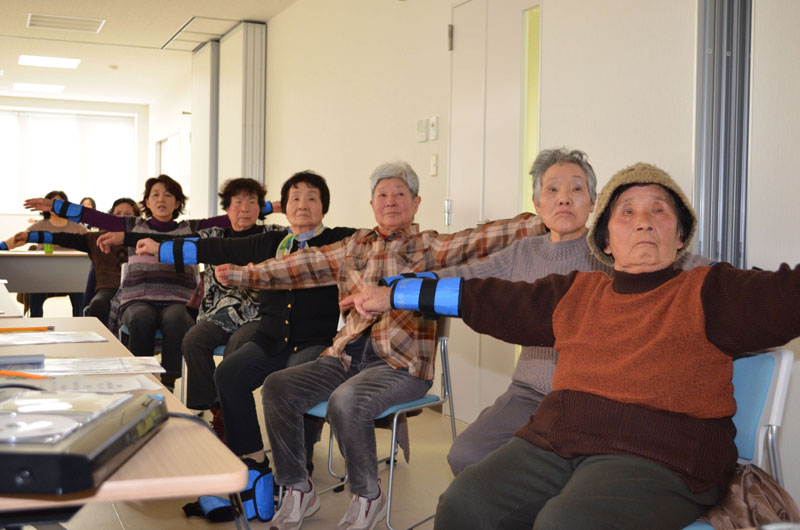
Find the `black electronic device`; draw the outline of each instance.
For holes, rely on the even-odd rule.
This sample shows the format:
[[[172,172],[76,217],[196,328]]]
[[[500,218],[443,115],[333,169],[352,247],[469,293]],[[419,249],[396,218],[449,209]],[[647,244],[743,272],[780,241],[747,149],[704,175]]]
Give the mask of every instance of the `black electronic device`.
[[[163,396],[158,394],[69,394],[26,391],[9,394],[7,390],[0,393],[0,494],[51,494],[62,495],[96,488],[122,464],[149,440],[163,425],[168,416]]]

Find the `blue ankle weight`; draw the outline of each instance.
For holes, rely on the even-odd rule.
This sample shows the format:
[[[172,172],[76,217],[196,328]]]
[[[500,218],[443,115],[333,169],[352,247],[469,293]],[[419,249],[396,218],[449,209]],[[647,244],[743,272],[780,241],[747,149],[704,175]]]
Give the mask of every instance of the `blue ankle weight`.
[[[273,476],[271,472],[267,473],[262,473],[256,470],[250,469],[249,475],[248,487],[240,493],[247,518],[250,519],[257,517],[262,521],[270,521],[274,515],[275,506],[273,482]]]

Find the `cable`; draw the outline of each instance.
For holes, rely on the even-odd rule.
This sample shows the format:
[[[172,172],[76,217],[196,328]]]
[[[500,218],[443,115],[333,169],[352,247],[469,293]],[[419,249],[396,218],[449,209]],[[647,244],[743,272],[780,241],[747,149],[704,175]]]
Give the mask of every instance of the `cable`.
[[[211,431],[216,437],[216,433],[214,430],[206,421],[199,417],[191,414],[171,412],[169,412],[168,417],[180,418],[189,420],[193,421],[202,425]]]

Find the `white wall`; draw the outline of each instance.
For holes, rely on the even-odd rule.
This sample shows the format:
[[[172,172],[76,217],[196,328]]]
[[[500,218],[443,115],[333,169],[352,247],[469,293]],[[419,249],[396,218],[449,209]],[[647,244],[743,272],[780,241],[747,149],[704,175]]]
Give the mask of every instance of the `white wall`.
[[[598,177],[598,189],[618,170],[639,161],[654,163],[670,173],[690,197],[693,189],[693,151],[697,6],[694,0],[662,0],[642,2],[638,0],[544,0],[542,4],[542,42],[540,148],[565,145],[586,151]]]
[[[184,192],[191,198],[192,194],[190,179],[191,171],[191,159],[190,155],[191,139],[191,77],[187,74],[185,79],[173,86],[168,88],[159,100],[149,106],[150,124],[148,142],[149,163],[145,177],[138,185],[136,200],[140,200],[144,188],[144,179],[157,176],[160,170],[156,167],[157,159],[155,152],[157,142],[173,135],[177,135],[180,147],[180,175],[169,175],[181,183],[184,188]]]
[[[800,181],[797,177],[800,155],[797,145],[800,140],[800,71],[796,68],[800,54],[800,37],[795,22],[800,19],[800,4],[792,0],[755,0],[754,5],[752,38],[750,133],[746,264],[772,270],[784,261],[794,265],[800,262],[800,203]],[[795,500],[800,499],[800,377],[800,361],[796,360],[780,440],[786,486]],[[800,340],[794,340],[789,346],[795,353],[795,359],[800,359]]]
[[[324,222],[329,226],[375,226],[374,217],[368,203],[370,197],[368,179],[372,170],[381,162],[394,159],[408,160],[420,176],[422,202],[416,219],[423,228],[443,229],[443,203],[446,187],[446,151],[448,132],[447,122],[449,99],[449,55],[446,37],[450,14],[450,0],[405,1],[343,0],[336,2],[301,0],[270,20],[267,30],[266,180],[269,198],[278,198],[281,183],[295,172],[310,168],[325,176],[332,191],[331,208]],[[438,114],[440,125],[439,139],[431,142],[416,143],[416,120]],[[428,176],[429,156],[439,153],[439,177]]]

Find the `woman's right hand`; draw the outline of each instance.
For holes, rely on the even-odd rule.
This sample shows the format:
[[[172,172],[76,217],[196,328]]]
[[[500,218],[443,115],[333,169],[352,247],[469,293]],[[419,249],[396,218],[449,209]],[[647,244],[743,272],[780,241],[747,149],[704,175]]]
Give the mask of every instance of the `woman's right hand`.
[[[32,198],[24,201],[24,206],[26,209],[47,212],[51,212],[53,205],[54,200],[43,198]]]
[[[151,238],[146,238],[138,241],[136,248],[136,255],[149,255],[158,256],[160,244]]]
[[[97,237],[97,246],[105,253],[110,253],[111,249],[111,246],[118,245],[122,245],[124,242],[124,232],[107,232]]]

